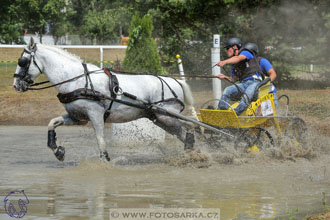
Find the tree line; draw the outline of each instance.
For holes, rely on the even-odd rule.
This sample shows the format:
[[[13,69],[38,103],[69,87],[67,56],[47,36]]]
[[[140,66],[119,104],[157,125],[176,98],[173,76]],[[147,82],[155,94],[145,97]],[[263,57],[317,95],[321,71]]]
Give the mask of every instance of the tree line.
[[[220,34],[223,40],[232,36],[240,37],[245,42],[254,42],[258,44],[262,55],[278,63],[312,63],[317,64],[329,62],[330,38],[330,1],[326,0],[201,0],[15,0],[9,1],[1,0],[0,17],[0,43],[23,43],[21,37],[26,30],[33,33],[37,33],[41,36],[46,33],[53,35],[55,40],[67,34],[77,34],[83,38],[94,39],[99,44],[125,36],[129,36],[129,29],[133,15],[137,13],[141,18],[145,15],[151,16],[154,28],[151,36],[156,39],[160,54],[163,59],[174,57],[179,52],[182,56],[185,64],[193,72],[200,72],[208,66],[205,62],[209,57],[213,34]]]

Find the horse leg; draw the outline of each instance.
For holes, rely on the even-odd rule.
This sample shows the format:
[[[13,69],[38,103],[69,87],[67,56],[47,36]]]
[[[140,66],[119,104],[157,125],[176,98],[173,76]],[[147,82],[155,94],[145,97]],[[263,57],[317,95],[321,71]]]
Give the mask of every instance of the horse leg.
[[[90,114],[88,115],[91,122],[93,126],[95,133],[99,149],[100,153],[100,159],[103,161],[110,161],[110,158],[107,151],[106,150],[106,142],[104,136],[104,121],[103,114],[101,113],[97,114],[97,112],[90,112]]]
[[[157,119],[153,120],[154,124],[155,124],[167,132],[178,137],[178,139],[184,143],[184,149],[186,152],[194,150],[194,145],[195,141],[193,132],[190,132],[191,128],[190,124],[186,125],[186,124],[181,122],[181,120],[168,116],[156,114],[156,118]],[[184,135],[183,126],[188,128],[185,134]]]
[[[71,119],[69,115],[67,114],[65,115],[54,118],[49,122],[48,127],[48,141],[47,145],[54,153],[54,154],[58,160],[63,161],[65,156],[65,148],[61,146],[57,146],[56,141],[56,135],[55,128],[62,125],[75,125],[82,124],[82,122]]]

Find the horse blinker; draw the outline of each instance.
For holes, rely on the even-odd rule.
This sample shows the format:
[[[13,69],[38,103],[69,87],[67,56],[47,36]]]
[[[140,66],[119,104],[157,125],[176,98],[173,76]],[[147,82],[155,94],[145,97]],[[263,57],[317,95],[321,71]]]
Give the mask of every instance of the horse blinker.
[[[23,68],[26,68],[30,62],[30,59],[26,57],[22,57],[18,59],[18,65]]]

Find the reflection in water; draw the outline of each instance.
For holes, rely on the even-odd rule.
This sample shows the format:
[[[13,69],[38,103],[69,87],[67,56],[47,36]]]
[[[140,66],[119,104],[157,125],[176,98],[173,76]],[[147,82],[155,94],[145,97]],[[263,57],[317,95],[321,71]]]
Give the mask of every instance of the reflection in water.
[[[54,216],[56,212],[56,208],[55,203],[56,193],[55,188],[53,184],[48,184],[48,194],[49,196],[47,202],[47,215],[52,217],[53,216]]]
[[[282,205],[292,201],[293,207],[302,205],[293,194],[285,195],[286,191],[275,184],[272,185],[258,178],[249,178],[236,182],[237,178],[227,179],[231,172],[221,173],[221,167],[214,167],[206,169],[180,168],[175,168],[164,165],[155,165],[128,167],[112,167],[106,164],[91,162],[85,162],[75,167],[70,167],[58,170],[52,169],[42,175],[32,173],[22,176],[28,184],[25,186],[31,202],[27,216],[32,215],[60,219],[108,219],[109,208],[221,208],[221,219],[244,219],[248,218],[261,219],[272,219],[277,216],[278,208],[283,215],[287,209]],[[239,167],[232,167],[233,171],[239,171]],[[278,193],[284,197],[278,197]],[[219,171],[219,175],[214,174]],[[38,182],[43,184],[33,184]],[[303,198],[303,194],[298,197]]]
[[[82,160],[83,154],[90,149],[89,145],[79,146],[79,150],[73,146],[67,146],[68,156],[66,163],[58,163],[43,143],[28,142],[23,134],[16,137],[16,139],[25,143],[30,148],[14,143],[10,140],[3,139],[0,148],[0,164],[2,168],[0,178],[0,219],[11,219],[2,209],[5,195],[14,190],[24,190],[30,201],[24,219],[35,219],[39,217],[43,219],[77,219],[109,219],[109,208],[220,208],[221,219],[271,219],[287,215],[288,211],[298,208],[307,211],[321,209],[320,203],[323,191],[327,200],[329,196],[329,170],[321,169],[328,160],[321,162],[313,162],[303,161],[270,164],[266,163],[246,164],[238,166],[213,164],[208,168],[201,169],[176,167],[165,164],[156,164],[117,166],[98,162],[94,159]]]

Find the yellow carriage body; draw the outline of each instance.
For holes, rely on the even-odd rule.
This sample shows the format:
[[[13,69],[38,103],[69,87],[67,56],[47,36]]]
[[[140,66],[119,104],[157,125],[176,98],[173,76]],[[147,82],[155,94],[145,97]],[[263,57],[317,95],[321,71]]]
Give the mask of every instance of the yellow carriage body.
[[[280,127],[278,121],[276,117],[276,110],[274,102],[274,97],[272,93],[269,93],[269,88],[270,84],[269,83],[259,89],[259,97],[256,101],[252,102],[246,110],[238,117],[233,109],[236,108],[239,102],[231,103],[231,107],[227,110],[201,109],[198,116],[200,121],[213,126],[224,128],[247,128],[259,126],[260,127],[267,127],[274,126],[280,131]]]
[[[269,83],[259,88],[258,98],[253,101],[243,113],[239,117],[234,110],[238,105],[239,101],[232,103],[231,102],[228,110],[200,109],[200,113],[198,115],[200,121],[211,126],[218,128],[237,129],[242,130],[242,134],[256,134],[257,142],[260,138],[261,132],[268,137],[269,142],[273,145],[273,139],[270,133],[264,128],[272,127],[276,128],[281,137],[286,136],[298,147],[302,144],[305,144],[305,136],[306,126],[304,121],[297,116],[289,116],[287,114],[283,116],[277,116],[274,100],[274,95],[269,92],[270,83]],[[258,152],[260,147],[255,144],[248,147],[247,152],[251,151]]]

